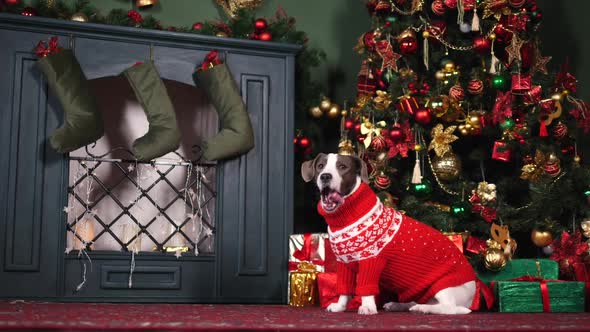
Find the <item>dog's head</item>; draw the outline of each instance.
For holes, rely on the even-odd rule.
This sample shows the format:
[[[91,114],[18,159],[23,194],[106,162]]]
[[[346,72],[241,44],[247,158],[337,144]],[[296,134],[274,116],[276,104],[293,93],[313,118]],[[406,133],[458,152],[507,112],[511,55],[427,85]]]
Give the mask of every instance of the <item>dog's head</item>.
[[[350,194],[360,185],[361,181],[368,182],[368,177],[366,164],[359,158],[355,156],[333,154],[325,154],[319,153],[314,160],[304,162],[301,169],[302,177],[306,182],[315,181],[320,191],[322,208],[327,212],[333,212],[344,203],[344,198]]]

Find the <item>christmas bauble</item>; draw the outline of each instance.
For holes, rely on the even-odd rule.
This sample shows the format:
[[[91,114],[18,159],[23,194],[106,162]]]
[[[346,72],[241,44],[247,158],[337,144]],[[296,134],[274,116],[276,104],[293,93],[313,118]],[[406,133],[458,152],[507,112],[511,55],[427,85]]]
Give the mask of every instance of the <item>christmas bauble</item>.
[[[457,8],[457,1],[459,0],[444,0],[444,5],[445,3],[446,7],[453,9]]]
[[[462,86],[461,86],[457,84],[457,85],[452,86],[449,91],[449,96],[459,101],[463,101],[465,98],[465,91]]]
[[[398,143],[402,141],[404,139],[404,135],[403,131],[399,125],[394,125],[389,132],[389,136],[394,143]]]
[[[193,24],[192,27],[193,30],[201,30],[203,28],[203,24],[201,22],[197,22]]]
[[[482,259],[486,269],[496,272],[502,270],[506,265],[507,261],[505,255],[501,249],[492,248],[488,248],[484,250]]]
[[[433,116],[432,111],[428,108],[423,108],[418,110],[417,110],[414,115],[414,120],[415,118],[416,123],[423,125],[428,125],[432,122],[432,118]]]
[[[71,21],[82,22],[88,22],[89,19],[88,18],[84,13],[79,12],[74,14],[73,14],[70,19]]]
[[[531,241],[538,247],[545,247],[549,245],[553,242],[553,238],[551,232],[550,232],[546,230],[542,231],[538,229],[533,229],[531,233]]]
[[[559,158],[553,153],[552,152],[549,156],[547,161],[545,165],[544,164],[544,169],[547,174],[552,177],[555,177],[559,175],[561,171],[560,162]]]
[[[382,173],[380,173],[375,177],[374,182],[375,187],[376,187],[379,189],[384,190],[388,188],[391,184],[391,179],[386,174]]]
[[[513,33],[512,33],[510,29],[506,29],[502,23],[498,23],[494,29],[494,33],[496,37],[496,41],[502,43],[510,43],[512,38]]]
[[[267,21],[265,19],[261,18],[258,18],[254,23],[255,30],[262,31],[267,29],[268,27]]]
[[[384,15],[391,13],[391,5],[389,1],[385,0],[379,0],[376,5],[374,10],[377,14]]]
[[[566,125],[561,122],[558,122],[552,129],[552,134],[555,138],[560,139],[564,138],[567,134],[568,133],[568,129]]]
[[[270,41],[272,40],[272,36],[270,32],[266,31],[265,31],[261,33],[260,34],[258,39],[262,41]]]
[[[473,47],[476,52],[484,54],[490,52],[491,47],[491,43],[489,39],[482,36],[478,36],[473,39]]]
[[[21,15],[30,17],[35,16],[37,16],[37,12],[35,8],[31,7],[25,7],[21,13]]]
[[[441,16],[445,14],[446,8],[442,0],[434,0],[431,5],[431,9],[434,14]]]
[[[298,143],[298,145],[302,148],[306,148],[310,146],[310,141],[307,137],[303,136],[304,137],[299,138]]]
[[[467,87],[467,92],[473,95],[479,95],[483,92],[484,86],[484,84],[482,80],[478,79],[473,79],[468,82]]]
[[[526,0],[510,0],[508,1],[511,6],[515,8],[519,8],[523,6],[525,4]]]
[[[309,110],[310,115],[315,118],[321,118],[323,114],[323,111],[317,106],[313,106],[315,107],[311,107]]]
[[[441,157],[437,156],[432,159],[432,167],[434,172],[440,180],[447,182],[456,180],[461,172],[462,165],[461,160],[457,155],[452,152],[448,152]]]
[[[379,135],[374,137],[373,137],[371,141],[370,148],[375,151],[382,151],[386,149],[387,147],[387,142],[383,136]]]
[[[331,108],[332,104],[331,100],[329,98],[325,97],[320,101],[319,107],[321,110],[326,112]]]
[[[351,140],[347,139],[343,140],[339,143],[339,145],[338,154],[343,155],[355,155],[355,151]]]
[[[328,116],[328,118],[334,119],[339,117],[341,112],[340,106],[337,104],[331,104],[331,106],[327,112],[326,111],[326,115]]]
[[[355,123],[351,120],[346,120],[345,123],[345,129],[350,130],[354,128]],[[319,110],[319,107],[318,108]]]
[[[554,251],[552,246],[550,245],[543,247],[542,250],[544,254],[548,256],[552,254],[553,254]]]
[[[410,54],[414,54],[417,50],[418,49],[418,45],[416,39],[417,38],[407,37],[402,39],[401,40],[399,45],[400,51],[401,53],[406,55]]]
[[[464,33],[468,33],[471,32],[471,25],[468,23],[464,22],[462,23],[461,23],[459,27],[460,31]]]

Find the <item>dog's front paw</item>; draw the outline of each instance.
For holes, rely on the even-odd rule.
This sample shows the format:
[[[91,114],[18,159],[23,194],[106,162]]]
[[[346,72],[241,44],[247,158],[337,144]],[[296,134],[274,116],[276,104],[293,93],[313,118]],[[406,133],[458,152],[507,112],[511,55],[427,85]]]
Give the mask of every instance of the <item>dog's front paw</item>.
[[[329,305],[326,309],[326,311],[331,312],[344,312],[346,309],[346,305],[343,305],[337,302],[338,303],[333,303]]]
[[[365,315],[373,315],[378,313],[377,310],[376,305],[372,304],[374,305],[361,305],[358,310],[358,314]]]

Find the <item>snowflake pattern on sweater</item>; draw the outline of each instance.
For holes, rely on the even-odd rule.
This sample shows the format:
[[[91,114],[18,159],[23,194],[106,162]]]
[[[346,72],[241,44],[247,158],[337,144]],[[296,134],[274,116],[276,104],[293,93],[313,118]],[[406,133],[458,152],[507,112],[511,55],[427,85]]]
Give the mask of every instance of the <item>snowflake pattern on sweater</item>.
[[[403,219],[401,213],[393,209],[388,208],[384,208],[382,203],[377,201],[376,205],[367,215],[351,225],[338,231],[332,231],[328,229],[331,247],[338,261],[345,263],[361,260],[377,256],[393,239],[400,227]]]

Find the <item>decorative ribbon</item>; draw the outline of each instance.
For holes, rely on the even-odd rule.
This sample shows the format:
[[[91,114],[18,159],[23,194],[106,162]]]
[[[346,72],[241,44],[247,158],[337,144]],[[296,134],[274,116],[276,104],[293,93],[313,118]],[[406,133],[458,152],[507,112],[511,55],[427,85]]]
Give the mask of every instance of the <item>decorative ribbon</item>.
[[[540,277],[524,276],[520,277],[508,280],[508,281],[525,282],[539,282],[539,288],[540,286],[543,308],[543,312],[551,312],[551,306],[549,292],[547,282],[564,282],[564,280],[546,280]],[[491,287],[493,288],[496,281],[491,281]]]
[[[51,54],[57,53],[62,49],[58,47],[58,37],[54,36],[55,37],[51,37],[49,41],[47,46],[46,47],[45,41],[39,41],[34,51],[39,58],[41,58],[47,56]]]
[[[303,246],[299,249],[295,250],[292,256],[302,262],[306,261],[311,263],[317,266],[325,266],[325,261],[321,259],[312,259],[313,249],[313,238],[312,233],[306,233],[302,235],[304,239]],[[298,270],[298,266],[300,262],[288,261],[288,271],[294,271]],[[319,240],[324,240],[323,238]],[[317,250],[317,245],[315,249]]]
[[[467,242],[465,250],[472,253],[477,254],[478,254],[485,250],[487,246],[485,241],[481,239],[477,238],[473,236],[469,236]]]
[[[487,309],[490,310],[494,303],[495,299],[494,294],[491,288],[489,287],[483,282],[478,278],[474,281],[476,281],[476,289],[474,298],[470,307],[471,310],[479,310],[481,307],[481,296],[483,296]]]

